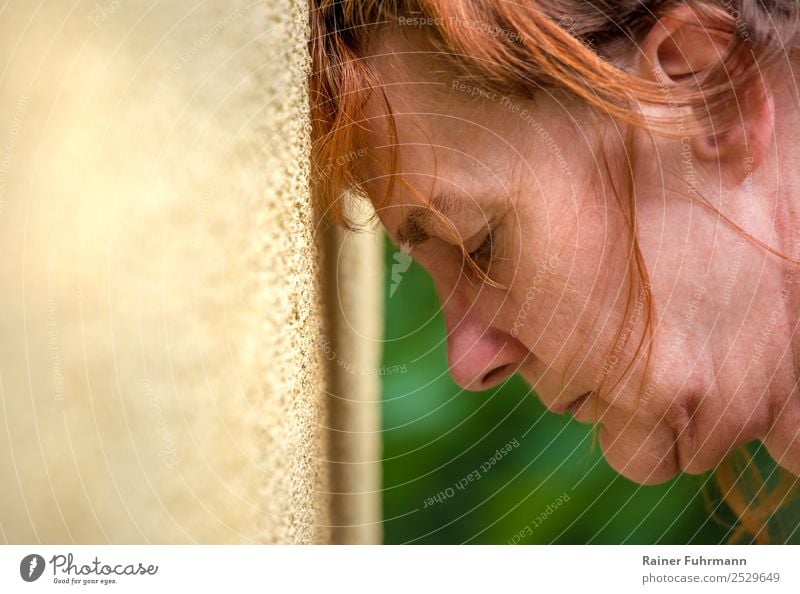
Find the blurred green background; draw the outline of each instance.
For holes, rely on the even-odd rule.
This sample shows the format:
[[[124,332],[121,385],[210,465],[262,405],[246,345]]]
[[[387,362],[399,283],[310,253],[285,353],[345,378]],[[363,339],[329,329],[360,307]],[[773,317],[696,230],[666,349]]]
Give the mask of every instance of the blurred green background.
[[[550,414],[518,376],[483,394],[463,391],[452,380],[447,372],[445,330],[433,284],[425,271],[413,262],[391,294],[391,275],[397,249],[386,238],[386,317],[382,412],[383,416],[384,528],[386,543],[565,544],[715,544],[725,542],[728,534],[724,513],[713,519],[703,495],[716,501],[706,482],[708,476],[681,476],[665,485],[642,487],[616,474],[603,459],[598,446],[592,448],[592,428],[575,422],[570,416]]]

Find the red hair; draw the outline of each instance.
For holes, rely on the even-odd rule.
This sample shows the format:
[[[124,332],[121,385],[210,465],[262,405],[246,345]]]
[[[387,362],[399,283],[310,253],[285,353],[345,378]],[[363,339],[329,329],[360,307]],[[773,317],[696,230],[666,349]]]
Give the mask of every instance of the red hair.
[[[787,58],[787,47],[793,52],[800,32],[800,4],[791,0],[773,0],[767,3],[739,0],[680,2],[676,0],[554,0],[520,3],[497,0],[314,0],[310,1],[312,71],[310,78],[312,125],[312,183],[316,202],[323,215],[348,227],[344,196],[366,196],[351,158],[363,144],[364,106],[373,93],[383,93],[366,57],[369,41],[384,29],[399,25],[403,19],[420,24],[429,42],[436,47],[458,75],[488,90],[529,99],[544,88],[562,91],[607,116],[663,134],[676,135],[675,121],[649,119],[633,105],[690,106],[709,117],[685,125],[680,135],[710,132],[712,113],[714,134],[723,134],[739,116],[730,110],[731,100],[763,76],[779,69]],[[717,66],[666,94],[663,85],[631,74],[614,65],[613,59],[636,45],[663,14],[681,4],[689,4],[703,16],[706,26],[731,38],[726,53]],[[727,460],[714,474],[719,490],[738,520],[730,541],[738,541],[748,536],[757,542],[769,542],[768,521],[775,509],[796,494],[797,478],[783,471],[775,487],[769,490],[745,450]],[[647,309],[646,325],[649,330],[653,310],[646,268],[636,240],[634,191],[630,191],[631,201],[626,210],[631,242],[631,271],[639,277]],[[389,144],[396,146],[396,132],[390,117]],[[637,292],[632,283],[629,289],[629,306]],[[381,96],[387,115],[392,116],[385,96]],[[740,234],[745,232],[723,216]],[[394,176],[386,193],[391,193]],[[646,343],[642,335],[639,348]]]

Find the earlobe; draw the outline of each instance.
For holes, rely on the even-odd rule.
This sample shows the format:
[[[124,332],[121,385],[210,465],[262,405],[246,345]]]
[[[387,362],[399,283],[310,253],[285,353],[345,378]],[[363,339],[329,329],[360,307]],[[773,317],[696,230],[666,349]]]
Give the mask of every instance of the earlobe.
[[[754,86],[746,91],[741,99],[736,102],[739,112],[733,126],[724,133],[693,138],[693,149],[698,159],[709,161],[719,161],[731,165],[741,178],[746,176],[749,171],[758,167],[766,155],[774,134],[774,103],[771,94],[758,82],[753,82]],[[737,167],[736,163],[742,166]]]

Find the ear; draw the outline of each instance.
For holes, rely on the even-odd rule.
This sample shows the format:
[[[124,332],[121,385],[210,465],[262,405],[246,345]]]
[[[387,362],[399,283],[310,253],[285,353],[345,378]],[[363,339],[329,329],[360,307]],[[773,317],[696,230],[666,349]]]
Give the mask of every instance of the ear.
[[[702,13],[686,5],[682,5],[662,16],[651,29],[640,46],[641,52],[638,65],[638,74],[670,89],[695,82],[695,77],[720,64],[735,33],[733,26],[728,34],[720,30],[719,21],[730,21],[730,16],[720,8]],[[731,98],[730,107],[734,112],[729,114],[697,114],[707,120],[710,115],[712,128],[715,120],[733,119],[735,125],[725,133],[692,137],[692,149],[697,158],[704,161],[716,161],[737,179],[742,179],[763,161],[774,133],[774,115],[772,94],[763,81],[756,79],[748,88]]]

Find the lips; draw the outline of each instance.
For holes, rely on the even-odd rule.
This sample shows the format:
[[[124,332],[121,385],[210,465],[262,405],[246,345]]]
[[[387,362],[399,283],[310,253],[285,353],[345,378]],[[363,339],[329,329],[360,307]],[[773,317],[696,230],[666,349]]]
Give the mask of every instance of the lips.
[[[582,394],[566,404],[554,405],[550,407],[551,411],[557,414],[563,414],[569,411],[574,416],[576,412],[589,398],[592,394],[592,392],[587,392]]]
[[[566,411],[570,412],[573,417],[577,417],[578,413],[586,402],[588,401],[592,394],[592,392],[588,392],[580,396],[567,406]]]

